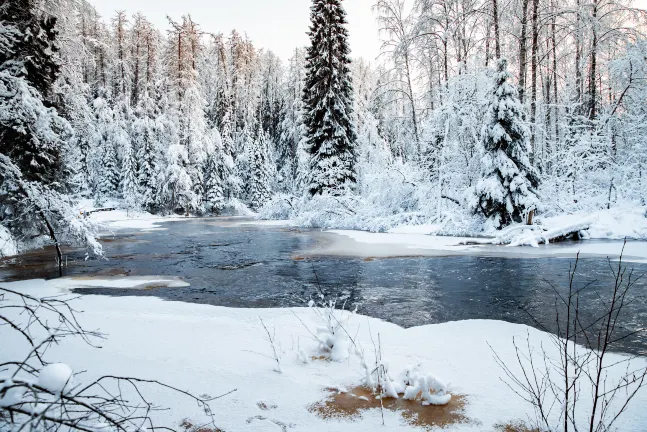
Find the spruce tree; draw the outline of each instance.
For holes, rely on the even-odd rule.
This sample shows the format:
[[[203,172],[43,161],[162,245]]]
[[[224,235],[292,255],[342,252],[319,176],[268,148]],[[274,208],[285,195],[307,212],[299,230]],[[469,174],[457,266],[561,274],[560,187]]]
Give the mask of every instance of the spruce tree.
[[[135,158],[137,162],[137,170],[136,174],[138,193],[142,207],[149,211],[154,209],[156,202],[156,198],[157,178],[155,169],[158,143],[157,140],[157,125],[155,119],[155,108],[153,99],[150,97],[148,91],[145,91],[143,95],[140,97],[136,111],[136,119],[133,123],[132,130],[133,145],[135,150]]]
[[[254,140],[251,149],[248,153],[248,161],[250,174],[248,184],[248,200],[252,209],[257,210],[270,200],[272,195],[272,186],[274,166],[270,152],[268,134],[259,127],[259,131]]]
[[[205,180],[205,193],[206,209],[211,212],[217,214],[224,208],[225,198],[225,189],[227,177],[229,172],[226,166],[224,159],[222,140],[218,129],[214,127],[211,132],[211,144],[208,150],[204,176]]]
[[[0,126],[0,142],[11,143],[2,149],[17,166],[26,180],[50,184],[61,179],[59,174],[62,167],[60,150],[64,142],[70,138],[72,131],[67,122],[58,116],[48,98],[52,92],[52,86],[58,75],[60,69],[55,59],[58,48],[55,42],[57,34],[55,27],[57,21],[53,16],[38,13],[36,2],[32,0],[13,0],[0,5],[0,33],[5,40],[0,46],[0,71],[2,75],[2,93],[7,106],[3,111]]]
[[[535,208],[539,200],[536,194],[536,189],[539,184],[539,179],[530,163],[529,156],[531,152],[527,129],[522,122],[523,116],[523,109],[514,86],[509,83],[511,76],[507,69],[507,60],[499,59],[497,66],[497,70],[482,135],[483,150],[481,179],[469,193],[468,203],[473,212],[485,215],[492,227],[500,229],[514,222],[522,222],[527,212]]]
[[[322,194],[342,195],[356,182],[356,136],[351,118],[352,110],[352,84],[349,66],[350,62],[346,13],[340,0],[314,0],[311,9],[311,24],[309,34],[311,42],[307,52],[306,65],[306,78],[303,96],[305,110],[304,121],[306,132],[307,150],[311,157],[307,183],[307,189],[311,195]]]
[[[134,155],[132,149],[130,142],[126,142],[123,149],[121,177],[121,192],[127,209],[135,209],[139,207],[139,198]]]

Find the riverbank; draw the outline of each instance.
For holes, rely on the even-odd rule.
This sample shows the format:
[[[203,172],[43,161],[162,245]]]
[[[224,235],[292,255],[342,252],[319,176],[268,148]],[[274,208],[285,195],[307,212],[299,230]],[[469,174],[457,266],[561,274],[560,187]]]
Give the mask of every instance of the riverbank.
[[[342,392],[361,385],[365,374],[356,351],[346,337],[337,362],[324,359],[312,334],[324,324],[314,308],[277,309],[238,309],[165,301],[148,297],[81,296],[72,305],[83,312],[78,318],[87,329],[100,329],[108,338],[99,342],[101,349],[95,349],[78,340],[68,340],[48,351],[49,360],[67,364],[75,371],[88,370],[74,379],[82,383],[105,373],[161,380],[184,390],[215,396],[236,389],[234,393],[212,403],[219,428],[230,431],[363,431],[381,429],[382,417],[379,409],[360,410],[359,416],[323,418],[315,407],[330,396],[330,389]],[[338,316],[363,352],[368,364],[375,364],[374,342],[379,338],[382,354],[394,379],[412,365],[449,383],[449,393],[462,396],[461,423],[447,424],[444,430],[459,431],[497,430],[496,426],[533,417],[532,407],[526,404],[499,379],[505,376],[496,361],[494,353],[518,373],[513,338],[524,343],[528,339],[532,347],[545,349],[553,359],[557,355],[552,336],[526,326],[494,321],[463,321],[405,329],[378,319],[338,311]],[[155,403],[171,409],[154,413],[158,421],[176,427],[185,417],[198,425],[205,417],[197,406],[170,393],[154,390],[150,394]],[[615,426],[620,430],[641,430],[647,427],[647,412],[642,409],[647,402],[647,391],[640,391],[627,411]],[[70,282],[63,288],[41,279],[0,285],[36,296],[60,295],[75,286]],[[0,328],[0,362],[22,355],[26,347],[6,326]],[[426,430],[403,417],[401,412],[384,410],[384,422],[388,431]],[[263,325],[270,331],[279,357],[281,373],[276,372],[273,349]],[[586,416],[587,398],[582,396],[579,413]],[[609,379],[624,371],[624,365],[610,370]],[[647,364],[644,357],[633,361],[635,368]],[[610,364],[624,358],[613,353],[609,358]],[[587,394],[585,385],[579,394]]]

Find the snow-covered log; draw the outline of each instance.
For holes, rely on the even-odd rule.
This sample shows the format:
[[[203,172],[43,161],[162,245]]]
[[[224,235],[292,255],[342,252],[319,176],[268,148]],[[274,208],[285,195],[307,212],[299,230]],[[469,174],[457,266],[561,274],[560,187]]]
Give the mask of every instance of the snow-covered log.
[[[582,221],[554,228],[549,228],[538,225],[513,225],[500,232],[496,237],[483,239],[474,239],[467,241],[460,242],[461,245],[488,245],[527,246],[538,247],[540,243],[547,244],[562,241],[569,239],[585,239],[589,238],[588,231],[592,222],[589,220]]]

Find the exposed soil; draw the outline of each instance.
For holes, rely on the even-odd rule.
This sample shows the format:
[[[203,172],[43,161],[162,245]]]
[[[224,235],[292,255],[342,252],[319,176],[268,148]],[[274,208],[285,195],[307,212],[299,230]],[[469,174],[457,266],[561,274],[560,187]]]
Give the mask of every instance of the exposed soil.
[[[346,418],[351,420],[360,418],[363,411],[371,409],[380,409],[383,403],[384,409],[399,413],[408,424],[429,429],[433,427],[444,427],[450,425],[462,423],[475,423],[464,415],[464,409],[466,402],[466,397],[462,395],[453,395],[449,404],[442,406],[423,406],[419,400],[410,400],[386,398],[381,401],[368,389],[360,386],[352,389],[345,393],[341,393],[334,389],[326,389],[330,394],[327,399],[310,406],[309,410],[324,418]],[[503,432],[511,432],[507,430]]]

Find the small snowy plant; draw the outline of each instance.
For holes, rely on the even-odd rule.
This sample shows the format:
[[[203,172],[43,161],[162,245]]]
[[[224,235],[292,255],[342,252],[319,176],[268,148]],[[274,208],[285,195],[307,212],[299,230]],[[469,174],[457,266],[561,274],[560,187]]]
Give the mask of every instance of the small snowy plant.
[[[318,343],[319,353],[331,360],[341,362],[348,358],[349,354],[349,338],[345,326],[347,323],[348,317],[344,318],[344,310],[336,311],[336,300],[326,300],[324,295],[320,294],[321,302],[317,305],[314,300],[310,300],[308,304],[317,315],[319,319],[320,324],[316,330],[315,336]]]
[[[536,190],[539,185],[539,179],[530,161],[532,150],[529,142],[527,129],[522,122],[523,118],[522,106],[517,95],[517,91],[509,81],[511,76],[507,69],[507,59],[500,59],[497,66],[497,71],[489,105],[482,134],[482,143],[481,178],[476,185],[468,190],[467,196],[468,206],[474,213],[481,214],[487,218],[489,227],[500,229],[514,222],[523,222],[527,212],[536,208],[539,201]]]

